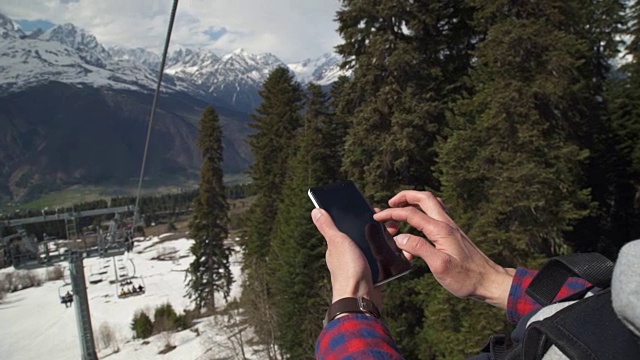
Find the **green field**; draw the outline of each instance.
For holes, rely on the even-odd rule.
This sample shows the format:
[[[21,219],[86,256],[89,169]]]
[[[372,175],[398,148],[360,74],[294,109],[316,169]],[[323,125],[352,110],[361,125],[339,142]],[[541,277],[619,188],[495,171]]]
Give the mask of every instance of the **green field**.
[[[69,206],[78,203],[103,199],[108,199],[118,196],[135,196],[137,188],[137,181],[131,181],[131,183],[116,185],[101,185],[73,186],[63,190],[48,193],[36,199],[23,203],[6,203],[0,204],[0,210],[1,212],[29,209],[39,209]],[[143,196],[163,194],[185,190],[189,190],[197,188],[198,182],[181,179],[171,180],[161,179],[148,179],[143,182],[141,192]],[[246,183],[250,181],[250,177],[245,174],[233,174],[225,176],[224,180],[226,185],[233,185]]]

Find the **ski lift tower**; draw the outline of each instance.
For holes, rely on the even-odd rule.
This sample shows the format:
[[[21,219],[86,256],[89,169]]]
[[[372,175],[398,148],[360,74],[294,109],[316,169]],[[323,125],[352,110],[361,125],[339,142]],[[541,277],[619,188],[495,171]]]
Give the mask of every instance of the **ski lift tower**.
[[[95,345],[89,307],[85,278],[83,260],[82,254],[73,250],[69,257],[69,266],[72,289],[75,305],[76,318],[82,320],[76,322],[82,351],[82,360],[98,360]]]
[[[95,346],[86,285],[83,261],[84,257],[101,256],[115,256],[123,253],[131,246],[129,237],[127,233],[124,241],[119,240],[118,227],[121,223],[118,214],[130,212],[134,210],[133,206],[120,207],[82,211],[51,215],[44,214],[37,217],[0,221],[0,227],[16,227],[20,229],[23,225],[54,221],[65,220],[68,238],[77,238],[75,226],[77,218],[110,214],[116,214],[106,241],[99,239],[97,251],[86,249],[82,252],[73,250],[69,252],[68,256],[60,254],[56,257],[52,256],[46,250],[46,258],[42,258],[38,250],[37,241],[33,238],[29,238],[25,231],[20,231],[19,234],[1,238],[0,247],[11,248],[11,242],[20,239],[29,252],[24,260],[19,257],[13,257],[14,267],[19,268],[41,268],[65,260],[69,261],[70,280],[75,304],[76,321],[82,354],[81,360],[98,360]],[[45,242],[45,248],[49,245]]]

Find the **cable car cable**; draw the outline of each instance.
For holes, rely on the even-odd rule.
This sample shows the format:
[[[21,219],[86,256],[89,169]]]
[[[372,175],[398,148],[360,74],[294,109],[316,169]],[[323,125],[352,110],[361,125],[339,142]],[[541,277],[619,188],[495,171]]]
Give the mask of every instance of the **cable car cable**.
[[[155,116],[165,66],[172,32],[175,19],[178,2],[178,0],[174,0],[172,9],[162,57],[157,81],[155,93],[151,109],[150,117],[142,162],[139,180],[136,195],[136,199],[134,211],[134,219],[131,231],[137,225],[139,214],[139,206],[140,194],[143,180],[151,134],[152,126]]]

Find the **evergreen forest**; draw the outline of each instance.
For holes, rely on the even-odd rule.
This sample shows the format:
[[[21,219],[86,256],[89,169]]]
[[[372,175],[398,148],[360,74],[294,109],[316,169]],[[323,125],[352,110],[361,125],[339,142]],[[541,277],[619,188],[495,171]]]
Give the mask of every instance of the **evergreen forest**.
[[[640,4],[623,0],[442,0],[438,1],[386,0],[343,0],[335,19],[342,42],[336,49],[350,73],[327,89],[313,84],[303,87],[285,67],[274,70],[261,89],[262,103],[253,115],[255,131],[249,140],[255,159],[250,171],[256,198],[249,212],[243,237],[245,278],[242,302],[261,341],[269,345],[269,358],[311,359],[330,296],[330,284],[324,258],[326,245],[309,218],[313,206],[307,197],[307,188],[352,178],[375,207],[386,207],[388,198],[403,189],[429,190],[442,197],[455,221],[486,254],[505,267],[540,267],[549,257],[572,252],[599,252],[613,259],[622,245],[640,235]],[[460,359],[476,354],[492,334],[510,331],[504,313],[479,302],[452,297],[435,282],[425,264],[415,260],[412,274],[383,286],[385,320],[406,359]]]

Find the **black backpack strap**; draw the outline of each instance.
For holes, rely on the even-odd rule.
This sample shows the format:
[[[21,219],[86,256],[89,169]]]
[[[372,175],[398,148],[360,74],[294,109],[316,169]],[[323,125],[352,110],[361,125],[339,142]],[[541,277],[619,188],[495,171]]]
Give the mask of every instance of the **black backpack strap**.
[[[567,280],[571,277],[576,276],[583,279],[600,288],[608,288],[610,285],[614,264],[608,259],[602,255],[597,253],[577,253],[551,259],[540,271],[534,278],[525,292],[537,302],[544,306],[551,304]]]
[[[610,288],[592,296],[586,298],[559,311],[550,317],[533,323],[528,327],[521,351],[524,359],[540,359],[553,344],[570,359],[594,359],[640,359],[640,340],[619,320],[612,307]]]

